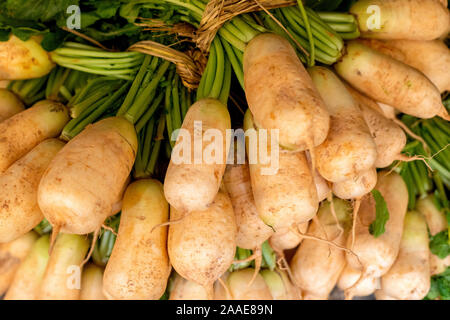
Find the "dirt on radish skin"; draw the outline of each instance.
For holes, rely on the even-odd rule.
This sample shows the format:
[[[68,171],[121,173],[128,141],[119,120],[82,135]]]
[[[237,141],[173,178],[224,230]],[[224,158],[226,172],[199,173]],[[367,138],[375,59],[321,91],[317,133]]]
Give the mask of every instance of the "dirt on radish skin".
[[[62,141],[55,139],[47,139],[42,142],[30,151],[30,152],[10,166],[0,177],[0,243],[8,242],[18,238],[31,230],[42,221],[44,217],[37,203],[37,194],[39,183],[44,172],[55,155],[61,150],[64,145]],[[8,204],[14,203],[13,206]]]
[[[236,234],[237,232],[236,221],[231,202],[228,195],[220,190],[213,202],[205,211],[192,211],[187,216],[172,207],[170,209],[170,217],[173,224],[169,225],[168,247],[169,257],[172,265],[178,274],[187,279],[203,286],[208,293],[208,298],[213,299],[213,284],[229,267],[234,259],[236,247]]]
[[[86,234],[97,231],[101,226],[107,217],[115,213],[116,206],[120,201],[124,187],[133,166],[137,148],[137,139],[135,130],[132,124],[123,118],[112,117],[107,118],[88,126],[78,135],[67,143],[51,162],[40,181],[38,192],[38,204],[45,217],[52,225],[54,230],[66,233],[81,234]]]
[[[0,295],[3,295],[9,287],[14,278],[16,272],[20,266],[21,262],[25,259],[31,250],[34,244],[38,238],[38,236],[34,231],[30,231],[22,236],[10,242],[1,244],[0,245]]]
[[[171,269],[167,251],[167,226],[156,227],[168,221],[169,211],[168,204],[164,197],[163,186],[159,181],[151,179],[143,179],[134,182],[128,186],[124,196],[120,224],[116,241],[104,273],[103,286],[103,293],[110,299],[156,300],[160,298],[165,291]]]
[[[279,144],[287,149],[302,151],[312,148],[322,143],[327,135],[329,127],[329,115],[326,107],[294,49],[287,40],[275,34],[265,33],[252,38],[245,49],[243,61],[245,90],[248,105],[255,119],[256,127],[267,129],[279,129]]]

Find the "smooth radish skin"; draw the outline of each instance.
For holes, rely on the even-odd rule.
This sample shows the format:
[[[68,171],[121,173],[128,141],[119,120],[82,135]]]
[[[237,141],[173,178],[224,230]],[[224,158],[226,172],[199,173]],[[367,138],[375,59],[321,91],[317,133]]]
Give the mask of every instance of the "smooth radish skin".
[[[350,12],[357,17],[359,27],[362,38],[388,39],[431,40],[439,38],[447,33],[450,23],[448,9],[438,0],[359,0],[350,8]],[[375,12],[368,7],[370,6],[377,6],[380,23],[378,27],[374,18]]]
[[[82,265],[84,259],[89,248],[89,242],[87,237],[83,235],[64,234],[60,233],[57,238],[51,253],[38,295],[39,300],[78,300],[80,296]]]
[[[418,200],[416,206],[416,210],[424,215],[430,234],[433,236],[442,231],[446,230],[448,226],[447,220],[445,214],[437,208],[434,202],[433,196],[430,195],[425,198]],[[448,266],[450,266],[450,256],[445,257],[447,258],[442,259],[430,252],[430,269],[431,275],[439,274],[445,271]]]
[[[329,69],[322,67],[313,67],[308,70],[314,83],[325,102],[331,117],[330,126],[330,130],[325,141],[315,149],[315,164],[321,176],[327,180],[333,182],[339,182],[351,179],[357,176],[362,172],[368,170],[373,167],[377,157],[376,145],[365,122],[357,103],[336,75]]]
[[[270,237],[269,242],[270,246],[277,252],[280,253],[285,250],[292,249],[296,247],[300,244],[303,239],[296,231],[289,228],[284,228],[286,229],[281,229],[276,232]],[[302,233],[306,233],[310,222],[306,222],[298,225],[298,230]]]
[[[255,204],[251,186],[248,164],[244,164],[228,165],[225,172],[223,180],[231,200],[236,218],[237,232],[236,242],[238,247],[254,250],[260,248],[263,242],[267,240],[273,233],[273,230],[262,221],[258,214]]]
[[[359,199],[370,192],[375,186],[377,182],[377,173],[375,167],[373,167],[368,170],[364,171],[360,173],[355,177],[348,180],[340,181],[342,182],[333,183],[332,190],[335,195],[340,198],[348,200],[353,199]]]
[[[44,100],[35,104],[30,108],[23,111],[7,119],[0,123],[0,174],[4,172],[9,166],[22,157],[38,144],[46,139],[58,136],[64,126],[69,120],[69,115],[66,107],[59,103],[48,100]]]
[[[233,272],[229,275],[226,282],[229,289],[230,295],[227,300],[273,300],[270,290],[263,277],[258,273],[252,282],[251,281],[254,275],[254,268],[248,268]]]
[[[12,116],[24,110],[24,105],[22,102],[14,93],[7,89],[0,88],[0,122],[11,117]]]
[[[386,274],[382,276],[381,281],[382,290],[388,295],[397,299],[406,300],[421,300],[426,296],[430,288],[429,243],[426,221],[422,214],[414,211],[411,211],[406,214],[405,218],[403,234],[401,239],[400,250],[396,261]]]
[[[388,295],[382,290],[380,289],[375,291],[375,296],[376,300],[399,300]]]
[[[170,219],[177,222],[170,225],[169,229],[168,244],[168,249],[170,261],[176,272],[186,279],[193,281],[203,286],[208,293],[208,298],[213,299],[213,284],[229,267],[234,259],[236,244],[236,236],[237,232],[236,221],[231,201],[226,193],[220,191],[213,202],[205,211],[194,211],[186,215],[171,207]]]
[[[13,35],[11,35],[8,41],[4,41],[0,42],[0,80],[14,80],[38,78],[48,74],[55,65],[50,59],[49,53],[42,48],[40,44],[42,37],[31,37],[28,41],[23,41]]]
[[[13,279],[15,274],[21,263],[26,257],[29,253],[38,237],[38,235],[33,231],[27,233],[13,241],[6,243],[0,244],[0,295],[3,295],[9,287]]]
[[[9,242],[25,234],[34,228],[44,217],[37,203],[37,193],[40,180],[44,172],[53,158],[63,147],[64,143],[56,139],[49,139],[43,141],[22,158],[17,161],[6,170],[0,177],[0,243]]]
[[[135,158],[137,147],[137,139],[135,130],[132,124],[123,118],[117,117],[110,117],[88,126],[78,135],[67,143],[52,161],[42,177],[38,191],[38,204],[45,217],[52,225],[56,233],[60,231],[65,233],[80,234],[87,234],[99,230],[105,219],[116,212],[116,205],[121,197],[124,187],[132,168]]]
[[[107,300],[103,293],[102,289],[103,285],[103,275],[104,269],[92,263],[90,263],[83,267],[83,270],[81,282],[80,300]]]
[[[341,273],[345,266],[345,252],[340,249],[323,242],[313,239],[308,238],[303,240],[296,252],[290,263],[290,267],[296,284],[302,289],[304,296],[308,296],[308,299],[327,299],[334,287]],[[352,209],[349,202],[335,198],[333,202],[337,220],[333,215],[331,209],[330,202],[323,203],[320,208],[318,214],[318,219],[321,225],[320,227],[314,219],[310,224],[307,235],[331,241],[340,246],[344,245],[349,231],[351,228],[351,215]]]
[[[362,275],[362,271],[353,268],[347,264],[340,276],[337,284],[338,288],[345,292],[346,299],[352,299],[353,297],[366,296],[373,294],[380,286],[380,279],[378,278],[364,277],[360,279]]]
[[[376,238],[369,233],[369,226],[376,218],[375,202],[372,196],[367,196],[362,200],[354,228],[355,236],[354,241],[351,233],[347,241],[347,248],[351,249],[359,258],[359,260],[352,254],[347,253],[346,258],[349,265],[354,269],[363,271],[363,276],[375,278],[381,276],[387,272],[395,261],[399,250],[404,218],[407,210],[408,198],[408,193],[406,185],[401,176],[393,172],[389,174],[385,171],[378,172],[378,181],[375,189],[379,191],[386,202],[389,213],[389,219],[385,225],[385,232]]]
[[[366,101],[371,98],[364,97],[354,89],[349,89],[355,100],[357,101],[377,147],[377,158],[375,164],[376,168],[384,168],[390,165],[396,160],[408,160],[409,158],[401,153],[405,146],[407,141],[407,137],[401,127],[391,120],[387,118],[381,110],[378,111],[373,108],[378,107],[375,101],[371,101],[371,105],[367,105]]]
[[[167,251],[167,226],[153,228],[168,221],[169,215],[169,208],[163,192],[163,186],[159,181],[151,179],[143,179],[135,182],[128,186],[124,196],[120,224],[116,241],[112,253],[105,270],[103,285],[104,294],[110,299],[157,300],[164,294],[171,269]]]
[[[188,212],[200,210],[205,210],[213,201],[219,189],[225,169],[227,156],[229,150],[226,135],[226,130],[231,128],[231,122],[229,113],[226,106],[215,99],[202,99],[193,104],[189,109],[183,122],[181,129],[189,132],[188,138],[180,132],[173,150],[171,159],[166,174],[164,182],[164,191],[167,201],[178,210],[182,212]],[[216,141],[212,140],[212,142],[203,141],[201,150],[202,160],[200,163],[195,163],[195,149],[194,145],[200,142],[194,142],[195,138],[199,140],[204,138],[205,131],[212,128],[219,130],[222,135],[223,141]],[[214,147],[218,149],[221,143],[223,154],[219,156],[221,160],[208,163],[207,159],[203,159],[205,155],[209,156],[208,148]],[[190,139],[190,146],[188,150],[183,150],[183,146],[187,143],[183,139]],[[188,163],[177,163],[174,160],[175,156],[181,162],[181,158],[189,160]],[[195,126],[194,122],[201,122],[202,128],[202,132]],[[190,155],[187,158],[186,152]]]
[[[279,270],[273,271],[269,269],[263,269],[260,273],[267,285],[274,300],[299,300],[299,295],[298,291],[291,282],[287,276],[286,272]]]
[[[324,141],[328,132],[330,119],[327,109],[323,101],[298,57],[294,49],[286,39],[274,34],[265,33],[254,37],[248,44],[245,50],[243,63],[245,91],[248,104],[251,111],[254,116],[256,127],[279,130],[279,144],[285,148],[300,151],[313,148]]]
[[[170,294],[169,300],[208,300],[208,293],[204,287],[192,281],[187,280],[180,276],[181,275],[176,274]]]
[[[355,88],[374,100],[394,107],[404,113],[420,118],[431,118],[437,115],[445,119],[449,119],[449,116],[442,102],[440,92],[432,82],[421,72],[409,66],[386,55],[368,47],[357,41],[351,41],[347,43],[346,54],[335,65],[335,71]]]
[[[6,300],[37,300],[40,289],[49,259],[49,253],[50,241],[48,235],[44,235],[35,241],[29,253],[20,265],[16,272],[13,280],[4,298]]]
[[[364,40],[362,43],[378,51],[415,68],[423,73],[433,82],[440,92],[450,91],[450,78],[447,71],[450,70],[450,51],[446,44],[441,40],[427,41],[399,40],[382,41],[380,40]]]
[[[276,231],[292,227],[306,222],[313,218],[317,211],[319,202],[317,196],[317,190],[304,152],[286,152],[282,150],[278,153],[278,171],[273,174],[263,174],[273,164],[265,165],[259,160],[255,163],[249,165],[252,188],[256,207],[260,217],[264,223],[270,226]],[[244,118],[244,130],[255,129],[251,113],[248,109]],[[268,138],[267,154],[271,154],[271,146]],[[251,148],[247,139],[247,151]]]

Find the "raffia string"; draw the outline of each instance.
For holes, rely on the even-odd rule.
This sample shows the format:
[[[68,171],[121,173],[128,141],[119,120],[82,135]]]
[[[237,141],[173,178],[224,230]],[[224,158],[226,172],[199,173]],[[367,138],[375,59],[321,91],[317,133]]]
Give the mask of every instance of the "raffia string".
[[[260,0],[257,2],[250,0],[210,0],[206,6],[197,33],[196,43],[198,48],[205,54],[209,51],[210,46],[216,34],[222,25],[236,16],[246,13],[262,10],[261,6],[268,10],[283,7],[296,5],[298,2],[291,0]]]

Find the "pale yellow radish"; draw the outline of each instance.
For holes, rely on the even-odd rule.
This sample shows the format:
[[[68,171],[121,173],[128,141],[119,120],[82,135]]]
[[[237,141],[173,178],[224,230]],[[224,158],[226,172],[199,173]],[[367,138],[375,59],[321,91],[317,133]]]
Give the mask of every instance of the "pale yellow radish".
[[[284,148],[300,151],[313,148],[323,142],[327,135],[329,127],[329,115],[326,107],[295,51],[288,41],[279,35],[267,33],[263,33],[255,37],[247,44],[244,54],[243,62],[245,91],[248,104],[251,111],[255,118],[255,123],[259,128],[279,130],[279,142]]]
[[[26,257],[29,253],[38,237],[38,235],[33,231],[31,231],[10,242],[6,243],[0,244],[0,295],[4,294],[9,287],[21,263]]]
[[[38,78],[48,74],[55,65],[51,60],[49,53],[42,48],[40,44],[43,37],[34,36],[26,41],[20,40],[17,36],[11,35],[8,41],[4,41],[0,42],[0,80],[12,80]]]
[[[375,50],[355,40],[347,43],[345,55],[334,65],[336,72],[355,88],[374,100],[394,107],[404,113],[420,118],[431,118],[437,115],[448,120],[449,116],[442,102],[440,92],[432,82],[422,73],[416,69]]]
[[[399,300],[388,295],[382,290],[380,289],[375,291],[375,296],[376,300]]]
[[[280,150],[280,152],[274,152],[277,161],[272,157],[269,159],[273,162],[268,164],[264,163],[265,159],[259,159],[253,163],[249,160],[251,183],[256,207],[260,217],[264,223],[272,227],[275,231],[304,223],[308,221],[315,216],[318,206],[317,190],[304,152],[286,152],[286,150]],[[244,118],[244,129],[246,132],[250,130],[255,130],[251,113],[248,109]],[[260,146],[258,139],[258,132],[252,131],[255,133],[253,141],[250,137],[246,142],[247,147],[247,151],[252,150],[255,144]],[[267,154],[272,155],[273,141],[267,139]]]
[[[168,204],[164,197],[163,186],[159,181],[151,179],[143,179],[134,182],[128,186],[124,196],[120,224],[116,241],[110,257],[104,272],[103,287],[104,295],[111,299],[155,300],[160,298],[165,291],[171,269],[167,251],[167,226],[153,228],[168,221],[169,215],[169,209]]]
[[[300,298],[299,290],[291,283],[286,272],[278,269],[274,270],[266,269],[262,269],[260,273],[267,285],[274,300],[299,300]]]
[[[292,249],[296,247],[300,244],[303,239],[296,231],[289,228],[282,228],[276,232],[270,237],[269,242],[270,246],[277,252],[281,253],[285,250]],[[302,233],[306,233],[308,228],[309,222],[306,222],[298,225],[298,230]]]
[[[426,296],[430,288],[429,245],[427,226],[426,221],[422,214],[415,211],[409,211],[405,217],[404,228],[401,240],[399,253],[395,262],[386,274],[381,277],[381,286],[384,293],[394,298],[404,300],[421,300]]]
[[[103,293],[102,289],[103,285],[103,275],[104,269],[92,263],[90,263],[83,267],[83,271],[81,281],[81,288],[79,300],[107,300]]]
[[[330,113],[331,118],[330,123],[330,130],[325,141],[314,150],[315,160],[315,164],[321,176],[327,180],[333,182],[339,182],[357,177],[361,172],[366,171],[373,167],[377,157],[377,152],[375,143],[365,122],[357,103],[336,75],[330,70],[324,67],[313,67],[308,69],[314,84],[322,97]]]
[[[230,273],[227,279],[227,283],[230,293],[227,300],[273,300],[270,290],[263,277],[258,273],[252,282],[251,281],[254,275],[254,269],[250,268],[246,268]]]
[[[24,105],[22,102],[14,93],[7,89],[0,88],[0,122],[24,110]]]
[[[120,199],[129,175],[132,169],[137,149],[137,139],[135,130],[132,124],[123,118],[117,117],[107,118],[88,126],[78,135],[67,143],[52,161],[42,177],[38,191],[38,204],[47,220],[52,224],[55,232],[61,231],[65,233],[86,234],[99,230],[105,219],[117,210],[116,206]]]
[[[0,243],[9,242],[25,234],[34,228],[44,217],[37,203],[37,194],[39,183],[44,172],[53,158],[61,149],[65,145],[62,141],[55,139],[47,139],[39,144],[23,157],[10,166],[0,177]]]
[[[49,256],[50,241],[48,235],[44,235],[35,242],[29,253],[17,270],[12,282],[5,296],[5,300],[38,300],[39,293],[48,262]]]
[[[46,139],[58,136],[64,126],[69,120],[69,115],[65,106],[57,102],[48,100],[44,100],[35,104],[30,108],[16,114],[0,123],[0,173],[3,173],[9,166],[22,157],[38,144]]]
[[[308,299],[327,299],[329,295],[335,286],[341,273],[345,266],[345,252],[341,249],[316,239],[306,238],[302,242],[291,261],[290,266],[295,282],[302,290],[304,298],[309,297]],[[351,227],[351,215],[352,209],[349,202],[335,198],[333,202],[336,218],[333,215],[330,202],[326,202],[322,203],[318,213],[318,221],[313,220],[308,229],[307,235],[325,240],[331,241],[339,246],[343,246]]]
[[[373,294],[380,286],[380,279],[371,277],[364,277],[361,270],[354,269],[347,264],[339,277],[337,284],[338,288],[344,291],[346,299],[352,299],[353,297],[366,296]]]
[[[174,223],[170,225],[168,239],[168,249],[170,261],[176,272],[184,278],[201,285],[207,290],[209,300],[213,298],[213,284],[229,267],[234,259],[236,247],[236,236],[237,232],[236,221],[231,202],[228,195],[220,190],[213,202],[205,211],[193,211],[187,215],[171,207],[170,218]]]
[[[342,181],[333,183],[332,188],[333,193],[339,198],[348,200],[353,199],[358,199],[362,197],[371,191],[375,186],[377,182],[377,172],[374,166],[369,169],[361,172],[356,176],[347,180]]]
[[[57,238],[52,250],[42,281],[38,295],[38,300],[79,300],[81,286],[82,264],[89,248],[89,243],[88,236],[60,233]]]
[[[219,189],[225,169],[229,143],[226,138],[226,130],[231,128],[231,120],[226,106],[216,99],[201,99],[190,107],[184,119],[174,147],[164,181],[164,191],[167,201],[178,210],[184,212],[190,212],[196,210],[205,210],[213,201]]]
[[[169,300],[208,300],[208,293],[204,287],[192,281],[185,279],[176,273],[170,295]]]
[[[372,195],[367,196],[362,200],[354,228],[355,236],[353,241],[353,233],[348,237],[347,246],[358,256],[358,260],[354,255],[347,253],[346,255],[347,261],[350,267],[357,270],[362,270],[364,277],[378,278],[387,272],[393,264],[398,254],[403,227],[404,216],[406,215],[408,200],[408,193],[406,185],[401,176],[394,172],[380,171],[378,174],[378,181],[375,189],[379,191],[385,200],[389,214],[389,218],[385,225],[385,232],[377,237],[374,237],[369,231],[369,227],[376,217],[375,201]]]
[[[359,27],[362,37],[368,38],[385,39],[433,40],[439,38],[448,32],[450,21],[448,10],[439,0],[359,0],[351,6],[350,12],[357,17]]]

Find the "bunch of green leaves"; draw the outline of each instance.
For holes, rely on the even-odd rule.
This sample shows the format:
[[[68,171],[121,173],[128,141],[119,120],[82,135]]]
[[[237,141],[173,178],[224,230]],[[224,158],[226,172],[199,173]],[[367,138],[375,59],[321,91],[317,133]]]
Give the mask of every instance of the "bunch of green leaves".
[[[430,290],[424,300],[434,300],[438,299],[443,300],[450,300],[450,266],[445,271],[440,274],[436,275],[431,278],[431,285]]]

